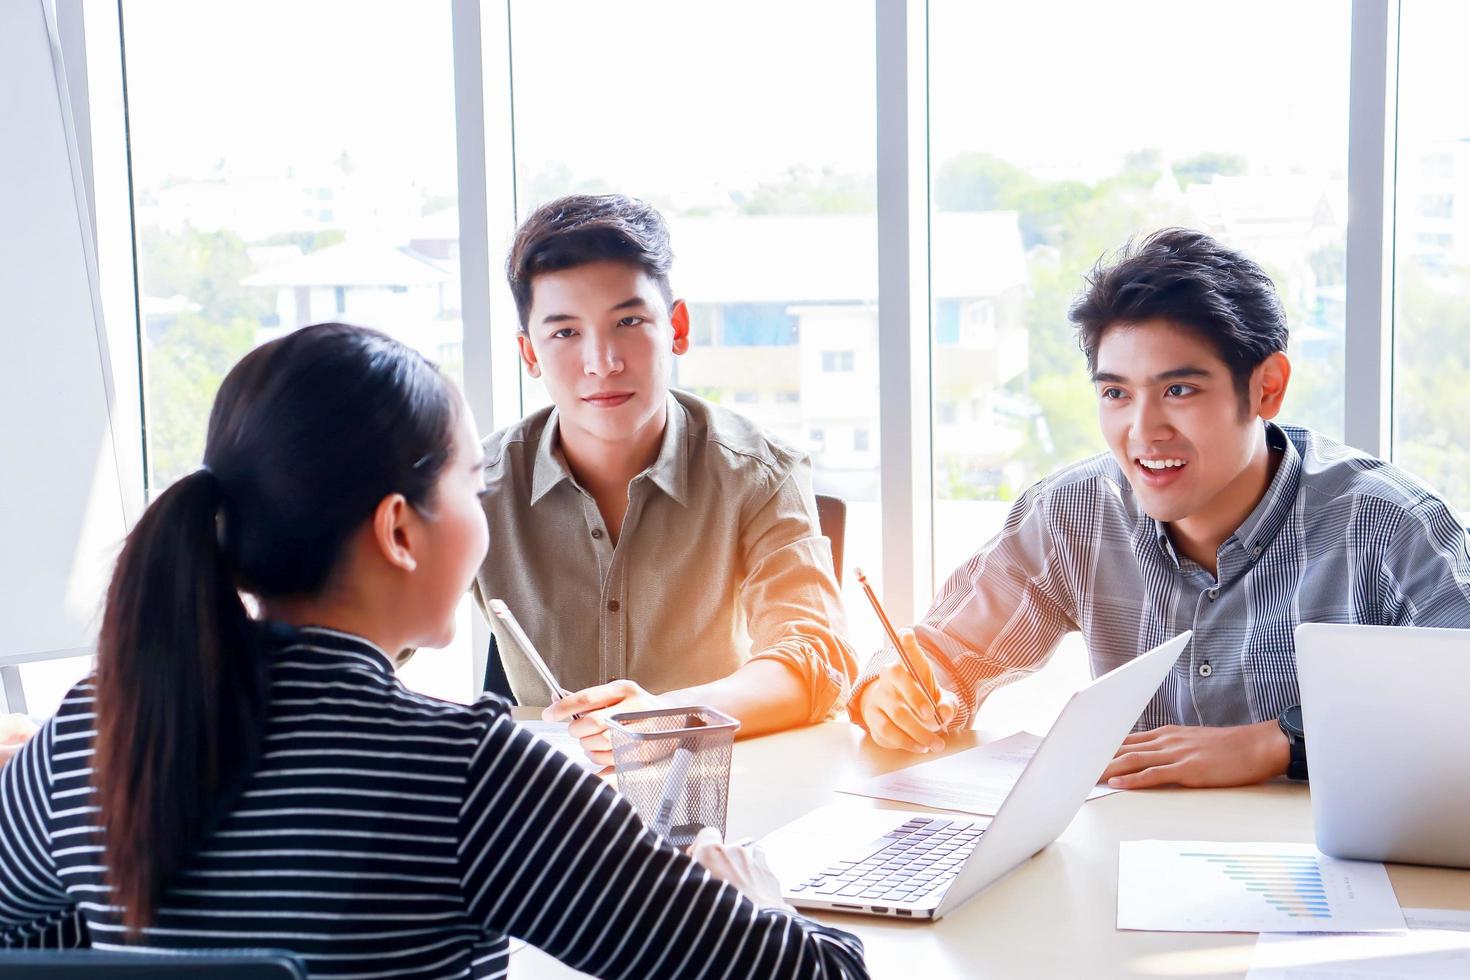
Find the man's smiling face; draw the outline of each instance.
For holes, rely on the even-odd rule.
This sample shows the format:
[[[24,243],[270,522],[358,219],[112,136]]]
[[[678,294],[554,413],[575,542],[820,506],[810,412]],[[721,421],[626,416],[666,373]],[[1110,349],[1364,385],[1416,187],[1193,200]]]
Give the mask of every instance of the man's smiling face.
[[[1119,323],[1106,328],[1098,344],[1094,376],[1102,434],[1146,513],[1165,524],[1233,508],[1262,435],[1255,376],[1243,397],[1228,366],[1213,347],[1198,331],[1159,317],[1137,323]]]

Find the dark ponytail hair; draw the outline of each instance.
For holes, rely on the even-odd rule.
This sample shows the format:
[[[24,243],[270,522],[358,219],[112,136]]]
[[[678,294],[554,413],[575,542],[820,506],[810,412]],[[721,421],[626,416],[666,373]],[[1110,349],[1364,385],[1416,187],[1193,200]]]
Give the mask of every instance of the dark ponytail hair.
[[[258,633],[241,600],[240,590],[265,598],[316,596],[329,586],[347,541],[388,494],[401,493],[415,508],[430,509],[437,477],[451,456],[460,403],[452,387],[424,357],[381,333],[340,323],[307,327],[255,349],[230,370],[216,397],[209,421],[204,467],[167,488],[145,512],[126,540],[110,583],[101,630],[96,680],[97,736],[94,765],[111,897],[130,936],[151,925],[168,885],[255,766],[265,718],[267,665],[255,646]]]

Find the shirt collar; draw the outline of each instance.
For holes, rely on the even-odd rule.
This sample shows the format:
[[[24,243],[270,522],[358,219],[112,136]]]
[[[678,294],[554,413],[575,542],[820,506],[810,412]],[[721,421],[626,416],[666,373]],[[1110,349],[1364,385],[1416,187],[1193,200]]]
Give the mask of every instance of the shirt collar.
[[[688,418],[686,409],[671,393],[666,398],[666,423],[659,452],[655,460],[640,476],[646,476],[667,495],[683,506],[687,506],[689,474]],[[530,504],[533,506],[562,481],[575,481],[567,465],[559,440],[559,412],[553,409],[539,439],[533,465]]]
[[[277,622],[269,622],[264,625],[269,636],[284,650],[307,650],[319,657],[340,663],[344,666],[372,670],[391,676],[394,672],[391,659],[378,647],[362,637],[320,626],[307,626],[295,627]]]
[[[1295,504],[1302,468],[1301,457],[1295,446],[1279,426],[1267,421],[1265,425],[1268,450],[1281,452],[1280,462],[1266,492],[1253,511],[1226,542],[1234,542],[1248,553],[1257,554],[1271,543],[1284,525]],[[1169,556],[1175,556],[1165,523],[1152,518],[1159,544]]]
[[[689,426],[686,408],[670,393],[667,397],[667,421],[659,453],[654,462],[645,472],[651,481],[682,506],[687,506],[689,458],[688,434]]]
[[[1302,460],[1296,447],[1275,423],[1266,422],[1266,433],[1268,449],[1280,452],[1280,462],[1263,498],[1232,537],[1240,547],[1251,553],[1263,551],[1276,537],[1292,512],[1297,498],[1302,470]]]
[[[572,480],[571,475],[559,446],[558,434],[559,426],[559,412],[553,408],[540,436],[533,464],[530,504],[533,506],[553,488],[565,480]]]

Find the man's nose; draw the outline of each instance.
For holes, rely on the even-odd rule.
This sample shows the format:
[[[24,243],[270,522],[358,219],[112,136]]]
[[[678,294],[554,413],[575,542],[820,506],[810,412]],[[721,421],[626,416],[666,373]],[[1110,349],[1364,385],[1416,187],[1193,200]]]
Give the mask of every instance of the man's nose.
[[[1130,423],[1130,432],[1135,442],[1144,445],[1166,438],[1172,434],[1172,427],[1169,421],[1167,412],[1153,399],[1141,398],[1136,400],[1132,419]]]
[[[595,376],[607,376],[618,373],[623,369],[623,362],[616,343],[609,338],[599,338],[594,336],[584,349],[584,369],[587,374]]]

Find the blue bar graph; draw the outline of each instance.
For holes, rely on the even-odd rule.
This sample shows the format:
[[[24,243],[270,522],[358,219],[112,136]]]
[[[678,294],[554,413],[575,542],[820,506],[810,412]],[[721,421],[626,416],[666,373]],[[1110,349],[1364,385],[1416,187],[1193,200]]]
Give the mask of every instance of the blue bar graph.
[[[1225,853],[1181,852],[1180,857],[1203,861],[1215,866],[1223,875],[1237,882],[1248,892],[1258,895],[1264,903],[1291,917],[1307,919],[1330,919],[1333,915],[1317,859],[1307,856]]]

